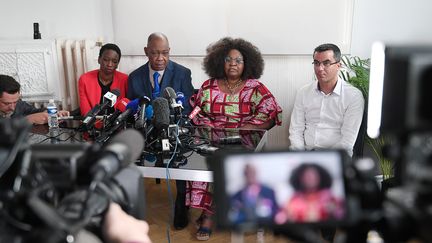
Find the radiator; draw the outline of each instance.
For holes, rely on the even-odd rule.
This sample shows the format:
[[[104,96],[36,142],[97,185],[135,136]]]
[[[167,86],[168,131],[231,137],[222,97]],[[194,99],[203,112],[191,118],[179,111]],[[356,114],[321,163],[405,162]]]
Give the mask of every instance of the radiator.
[[[102,45],[102,41],[86,40],[57,39],[56,44],[59,66],[60,79],[62,95],[63,99],[61,105],[63,109],[72,111],[79,108],[78,81],[79,77],[84,73],[91,70],[99,68],[98,61],[98,56],[100,48]]]

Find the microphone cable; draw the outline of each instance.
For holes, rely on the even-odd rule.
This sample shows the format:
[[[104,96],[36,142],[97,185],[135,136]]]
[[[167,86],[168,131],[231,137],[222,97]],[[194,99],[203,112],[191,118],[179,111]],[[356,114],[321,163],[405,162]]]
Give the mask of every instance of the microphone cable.
[[[173,220],[174,216],[174,203],[173,196],[171,192],[171,183],[170,185],[171,178],[169,170],[170,165],[177,153],[178,143],[178,139],[175,139],[174,151],[173,152],[167,164],[166,165],[166,178],[167,188],[170,205],[171,207],[169,220],[167,224],[166,232],[168,243],[170,243],[170,224]],[[179,126],[178,128],[179,120],[176,125],[177,125],[175,129],[175,134],[176,138],[178,138],[179,134]]]

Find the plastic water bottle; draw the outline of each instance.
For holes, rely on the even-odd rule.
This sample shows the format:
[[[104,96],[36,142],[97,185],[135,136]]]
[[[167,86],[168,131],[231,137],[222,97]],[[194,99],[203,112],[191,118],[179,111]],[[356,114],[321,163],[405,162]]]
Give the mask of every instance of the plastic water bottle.
[[[56,104],[55,104],[53,99],[50,99],[48,105],[47,104],[48,120],[48,125],[50,129],[53,128],[58,128],[58,117]]]

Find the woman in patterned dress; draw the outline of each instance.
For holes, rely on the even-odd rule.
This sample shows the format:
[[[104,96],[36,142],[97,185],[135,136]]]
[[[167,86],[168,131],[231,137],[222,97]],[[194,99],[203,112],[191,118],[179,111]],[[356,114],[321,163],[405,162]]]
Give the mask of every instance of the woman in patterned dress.
[[[204,69],[210,78],[203,83],[195,99],[195,106],[200,106],[201,112],[193,118],[193,124],[221,128],[269,129],[276,125],[281,125],[282,110],[269,90],[257,79],[261,77],[264,67],[264,62],[259,49],[247,41],[239,38],[235,39],[226,37],[207,47],[207,54],[203,62]],[[200,240],[208,240],[211,232],[211,221],[210,216],[214,213],[212,202],[211,184],[204,182],[187,182],[187,189],[186,204],[191,207],[203,209],[203,213],[197,222],[199,227],[196,237]]]

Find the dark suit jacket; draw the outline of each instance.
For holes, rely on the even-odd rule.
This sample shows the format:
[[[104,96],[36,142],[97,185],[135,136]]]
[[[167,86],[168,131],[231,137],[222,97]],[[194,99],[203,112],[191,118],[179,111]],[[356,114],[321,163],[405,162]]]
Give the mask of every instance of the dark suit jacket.
[[[247,202],[247,187],[242,189],[234,195],[231,199],[231,211],[233,223],[252,222],[256,220],[258,221],[254,223],[268,223],[272,222],[274,217],[277,212],[278,208],[275,195],[274,190],[264,185],[260,185],[260,190],[256,198],[255,206],[249,205]],[[258,215],[257,212],[258,208],[262,208],[265,207],[268,211],[268,215]]]
[[[183,92],[185,96],[185,101],[183,114],[189,114],[191,110],[189,102],[190,97],[193,95],[194,89],[191,80],[191,70],[170,60],[164,72],[164,74],[161,83],[161,96],[163,96],[163,90],[167,87],[171,87],[177,92]],[[152,92],[153,88],[150,80],[149,73],[149,63],[147,63],[130,73],[128,80],[127,98],[131,100],[137,98],[144,96],[144,95],[152,99]]]
[[[38,113],[44,111],[44,109],[35,108],[35,107],[31,105],[24,101],[20,100],[19,100],[16,105],[15,109],[12,115],[11,114],[11,118],[19,118],[24,117],[31,114]]]

